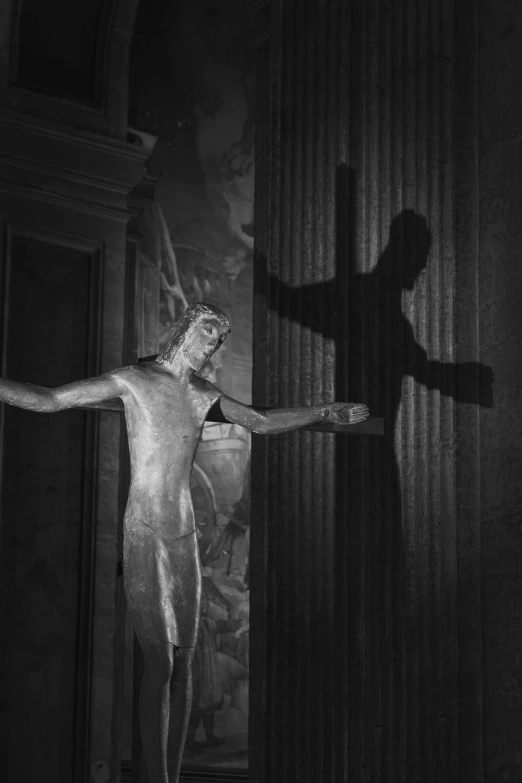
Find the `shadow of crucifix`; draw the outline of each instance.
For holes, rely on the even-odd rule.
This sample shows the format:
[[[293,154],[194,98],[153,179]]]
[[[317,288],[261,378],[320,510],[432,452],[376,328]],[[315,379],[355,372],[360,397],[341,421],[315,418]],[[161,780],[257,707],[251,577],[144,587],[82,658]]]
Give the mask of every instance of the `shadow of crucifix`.
[[[271,274],[265,283],[270,305],[282,317],[299,323],[336,344],[337,370],[336,398],[367,403],[372,416],[385,416],[385,432],[393,432],[400,403],[403,375],[412,376],[417,383],[451,397],[457,401],[491,407],[493,403],[493,374],[491,368],[476,362],[448,363],[429,359],[425,348],[417,342],[412,325],[402,311],[402,291],[413,291],[417,278],[427,265],[432,239],[425,217],[410,210],[403,210],[391,223],[388,243],[371,273],[358,273],[355,269],[356,249],[354,245],[355,230],[354,209],[355,175],[347,166],[340,166],[337,173],[337,274],[327,281],[292,287]],[[342,380],[349,366],[349,389]],[[381,393],[386,386],[386,399]]]
[[[444,494],[453,492],[440,463],[432,469],[439,471],[439,499],[417,484],[418,479],[429,481],[430,466],[416,470],[419,457],[426,463],[437,449],[427,428],[426,409],[437,431],[433,416],[449,414],[434,401],[419,404],[416,394],[421,386],[458,402],[488,408],[493,405],[493,371],[479,362],[453,363],[429,356],[403,311],[403,292],[413,292],[416,282],[429,263],[433,239],[425,216],[405,209],[391,221],[386,244],[371,272],[358,272],[355,261],[362,248],[357,247],[355,172],[342,165],[336,173],[336,274],[328,280],[293,286],[270,273],[266,260],[257,271],[258,293],[266,296],[270,311],[333,342],[335,349],[335,399],[366,403],[372,416],[384,421],[383,438],[335,438],[335,497],[332,507],[336,520],[327,533],[335,562],[332,571],[334,603],[323,605],[315,621],[327,661],[336,661],[335,677],[343,673],[350,714],[329,712],[322,716],[324,734],[337,731],[345,724],[350,752],[347,775],[357,781],[373,752],[393,758],[393,748],[406,741],[400,733],[404,715],[413,704],[405,703],[406,694],[423,687],[412,670],[419,659],[419,627],[428,621],[417,587],[431,575],[424,573],[419,551],[430,546],[430,524],[437,514],[451,530],[456,523],[454,519],[444,520]],[[415,298],[417,321],[429,322],[430,315],[424,298]],[[395,442],[401,442],[401,458],[406,454],[409,465],[401,476]],[[388,746],[383,751],[378,734],[367,727],[381,725],[384,720],[388,727],[381,741]],[[403,402],[405,437],[396,431]],[[437,314],[432,325],[443,333],[447,326]],[[404,378],[414,379],[416,389],[403,392]],[[444,618],[436,616],[433,621],[443,626]],[[402,487],[407,488],[408,498],[402,498]],[[453,292],[438,291],[440,298]],[[439,607],[433,612],[450,611]]]

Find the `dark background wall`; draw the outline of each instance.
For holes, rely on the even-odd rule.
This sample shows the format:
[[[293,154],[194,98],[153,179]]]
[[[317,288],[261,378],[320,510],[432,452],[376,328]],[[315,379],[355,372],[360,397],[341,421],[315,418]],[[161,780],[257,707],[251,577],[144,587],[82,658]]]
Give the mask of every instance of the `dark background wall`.
[[[292,435],[253,442],[250,778],[254,781],[513,781],[522,776],[520,657],[520,372],[520,285],[521,13],[515,1],[449,0],[383,2],[260,0],[252,4],[257,12],[255,281],[253,398],[258,404],[300,404],[336,398],[362,398],[388,425],[383,438],[342,440],[320,435]],[[1,2],[0,103],[3,269],[9,269],[8,236],[25,235],[70,249],[70,264],[81,251],[102,258],[99,305],[99,369],[115,366],[131,354],[124,330],[132,323],[133,255],[126,255],[127,194],[143,176],[147,151],[126,143],[128,63],[136,3],[75,4],[78,19],[83,13],[94,49],[62,45],[44,86],[42,63],[56,54],[50,37],[42,35],[31,67],[37,4]],[[84,731],[62,780],[117,779],[121,757],[123,624],[124,610],[118,573],[121,457],[119,424],[106,413],[98,419],[93,488],[95,560],[89,571],[92,599],[87,621],[91,642]],[[63,38],[67,36],[67,10],[58,2],[45,5]],[[81,80],[57,83],[61,67],[78,68],[78,53],[85,52]],[[3,312],[8,314],[9,288],[4,286]],[[27,587],[37,595],[41,586],[36,578]],[[1,545],[14,545],[7,527]],[[19,41],[20,20],[30,39]],[[53,774],[42,762],[42,779]]]
[[[4,702],[1,731],[5,742],[5,774],[8,779],[30,780],[43,762],[58,778],[70,775],[71,770],[86,762],[81,749],[88,719],[90,615],[94,531],[93,496],[95,419],[93,415],[79,410],[54,417],[6,406],[3,412],[2,519],[2,663],[2,691]],[[94,374],[96,336],[93,321],[99,285],[99,259],[27,237],[13,237],[10,243],[9,320],[5,335],[4,375],[24,381],[54,386]]]

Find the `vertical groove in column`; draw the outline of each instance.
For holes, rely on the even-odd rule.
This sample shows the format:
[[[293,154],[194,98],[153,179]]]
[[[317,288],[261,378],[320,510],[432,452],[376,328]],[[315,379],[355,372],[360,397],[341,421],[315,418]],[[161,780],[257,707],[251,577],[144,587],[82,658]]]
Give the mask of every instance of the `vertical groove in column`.
[[[277,498],[278,507],[274,533],[279,557],[276,569],[277,578],[285,587],[277,593],[278,609],[278,620],[275,630],[274,644],[281,662],[276,683],[278,694],[278,712],[274,715],[273,738],[271,750],[273,775],[276,779],[287,768],[289,759],[289,719],[292,707],[289,698],[294,678],[288,678],[288,656],[281,656],[280,650],[285,649],[288,639],[288,591],[286,562],[292,519],[289,515],[293,477],[288,471],[288,438],[276,437],[274,446],[278,453],[278,472],[285,477],[283,482],[274,482],[274,493]],[[295,89],[293,61],[294,33],[290,20],[292,12],[287,3],[282,3],[283,14],[282,27],[282,43],[280,168],[281,184],[280,217],[280,231],[276,240],[278,244],[278,262],[270,272],[287,285],[291,283],[289,261],[291,257],[293,240],[291,229],[291,215],[286,206],[287,200],[291,203],[293,198],[292,159],[284,150],[284,140],[287,135],[293,134],[295,121],[293,114],[288,111],[288,97]],[[291,390],[287,373],[291,353],[290,326],[287,320],[280,318],[277,312],[285,296],[281,291],[273,317],[276,328],[281,360],[278,366],[278,390],[273,404],[283,407],[291,404]]]
[[[296,176],[298,171],[304,171],[305,146],[299,129],[304,125],[306,110],[304,97],[306,93],[305,75],[307,71],[308,61],[304,37],[298,27],[297,56],[294,65],[296,73],[298,104],[296,108],[295,159],[293,174],[296,181],[294,192],[294,232],[296,244],[292,258],[292,285],[299,285],[301,272],[300,263],[306,243],[303,209],[303,193],[302,178]],[[307,498],[303,497],[303,489],[299,472],[294,472],[294,479],[296,486],[293,495],[296,502],[295,512],[295,522],[293,526],[294,544],[294,565],[293,576],[295,582],[291,601],[295,607],[299,607],[306,587],[302,564],[302,550],[295,543],[301,536],[301,523],[307,503]],[[304,613],[300,610],[295,613],[297,619],[294,653],[292,657],[295,667],[295,676],[290,681],[300,694],[306,683],[306,674],[300,664],[302,653],[302,641],[306,634],[306,627],[301,618]],[[304,731],[296,732],[295,740],[289,747],[293,749],[297,775],[302,774],[298,766],[306,754],[306,745],[303,741]],[[296,348],[296,355],[289,367],[296,366],[302,367],[306,362],[304,355],[306,349],[303,345],[302,329]],[[301,298],[296,303],[295,315],[298,322],[303,320],[303,304]],[[292,404],[302,404],[298,388],[293,387]]]
[[[397,465],[396,482],[393,488],[392,506],[395,528],[393,532],[394,586],[394,673],[394,723],[395,731],[393,772],[395,781],[403,781],[406,764],[407,730],[406,699],[406,681],[409,676],[404,663],[406,659],[405,640],[405,602],[401,597],[404,593],[404,518],[402,502],[401,481],[404,477],[404,463],[402,447],[403,408],[399,404],[395,413],[395,430],[393,434],[391,447],[394,452]],[[392,103],[392,113],[390,143],[390,153],[392,158],[391,177],[392,220],[402,212],[404,207],[404,173],[406,151],[404,145],[404,136],[405,86],[403,76],[404,26],[404,0],[400,0],[394,7],[392,26],[391,64],[390,71]],[[395,352],[395,384],[402,383],[404,368],[404,356],[401,350]],[[402,280],[404,269],[404,258],[394,258],[394,271],[397,279]],[[401,348],[404,343],[404,326],[401,321],[393,338]],[[404,241],[404,231],[400,231],[399,241]]]
[[[439,622],[438,605],[438,588],[440,525],[440,437],[440,370],[434,370],[430,373],[432,379],[425,394],[426,408],[424,422],[426,441],[423,448],[426,458],[423,471],[427,478],[426,505],[426,526],[423,534],[425,542],[427,577],[422,644],[425,658],[429,667],[428,690],[422,702],[427,703],[429,718],[425,720],[424,730],[428,751],[424,757],[424,773],[431,782],[439,772],[435,769],[436,759],[437,730],[434,717],[438,709],[441,685],[437,682],[438,662],[436,645]],[[439,3],[429,1],[426,10],[427,33],[424,37],[424,71],[426,75],[424,90],[427,117],[426,160],[426,195],[424,209],[432,239],[425,276],[426,298],[425,316],[426,320],[425,334],[419,333],[418,339],[427,347],[428,361],[441,356],[438,335],[440,327],[439,284],[443,225],[439,208],[440,200],[440,85],[439,81],[440,61],[440,46]]]
[[[457,499],[456,468],[458,457],[456,453],[456,412],[455,385],[453,376],[448,382],[448,394],[441,397],[440,412],[441,429],[440,433],[441,453],[440,478],[441,515],[440,538],[441,561],[440,566],[440,617],[439,638],[447,641],[439,653],[441,699],[439,719],[440,753],[440,781],[458,777],[458,690],[457,661],[458,639],[456,606],[458,590],[457,573]],[[447,364],[455,362],[454,348],[456,333],[456,267],[459,261],[455,227],[455,209],[456,169],[454,144],[456,91],[455,86],[456,59],[455,24],[457,5],[455,0],[450,0],[442,5],[440,34],[441,86],[440,114],[443,120],[441,161],[443,202],[441,206],[445,227],[441,257],[440,290],[441,311],[439,328],[441,332],[440,342],[441,360]]]
[[[430,660],[430,716],[426,730],[429,737],[429,770],[430,780],[444,779],[444,761],[438,752],[440,736],[438,722],[443,684],[440,677],[441,656],[442,652],[439,641],[441,612],[440,599],[440,533],[441,529],[440,478],[440,431],[441,397],[439,389],[443,375],[439,369],[433,372],[432,390],[428,392],[429,402],[426,449],[428,460],[426,468],[429,480],[428,507],[428,528],[426,532],[429,556],[430,593],[427,597],[430,621],[426,629],[426,645]],[[428,262],[426,281],[428,292],[428,330],[426,342],[430,360],[435,357],[442,359],[439,336],[441,312],[440,307],[440,270],[444,262],[443,253],[445,225],[441,202],[445,195],[441,188],[441,131],[443,120],[441,113],[441,45],[440,4],[431,1],[427,13],[430,35],[427,41],[428,67],[429,137],[428,150],[428,223],[433,239]]]
[[[299,535],[305,543],[305,547],[300,546],[299,577],[300,590],[298,599],[300,603],[300,613],[303,618],[303,630],[298,655],[301,687],[299,713],[302,717],[298,758],[294,760],[298,779],[304,776],[311,763],[310,750],[310,737],[312,730],[312,711],[310,706],[306,709],[305,704],[309,703],[309,688],[312,677],[308,659],[309,650],[313,645],[313,631],[310,624],[312,587],[311,586],[309,512],[311,501],[311,489],[309,480],[303,480],[303,475],[309,477],[311,469],[311,456],[306,450],[299,456],[299,444],[303,437],[294,433],[292,437],[297,451],[296,458],[302,457],[298,479],[303,500],[298,524],[300,528]],[[309,4],[306,4],[305,15],[298,26],[303,55],[296,63],[296,68],[301,68],[303,77],[302,91],[299,96],[300,106],[300,121],[295,141],[301,145],[300,166],[293,173],[302,183],[298,207],[301,224],[301,243],[300,254],[295,257],[296,272],[295,285],[299,286],[309,280],[310,258],[310,231],[313,218],[310,213],[309,195],[313,173],[308,161],[310,140],[309,134],[313,120],[313,101],[308,101],[310,72],[315,66],[306,31],[309,24]],[[296,389],[295,404],[311,404],[311,372],[310,339],[305,310],[304,297],[297,297],[294,312],[298,323],[302,324],[300,331],[301,360],[299,373],[300,387]]]
[[[434,374],[433,388],[426,394],[426,462],[424,469],[429,481],[426,498],[427,506],[427,527],[425,531],[428,558],[429,580],[426,601],[428,621],[424,627],[426,652],[430,662],[429,718],[425,732],[429,737],[429,751],[426,767],[430,780],[440,779],[441,763],[437,749],[439,741],[438,718],[440,711],[441,684],[440,671],[441,660],[440,637],[440,537],[441,523],[440,492],[440,382],[442,375],[438,369]],[[425,338],[429,361],[435,357],[442,359],[439,339],[441,314],[440,305],[440,269],[443,262],[442,253],[444,224],[439,206],[441,198],[440,181],[441,141],[440,137],[441,117],[440,111],[441,89],[439,74],[441,45],[439,16],[440,8],[438,3],[431,1],[426,10],[427,34],[425,38],[426,80],[425,89],[427,112],[426,177],[427,175],[426,214],[433,239],[429,256],[426,276],[427,310],[427,330]]]
[[[385,443],[380,445],[381,455],[380,479],[382,483],[381,496],[381,513],[383,521],[383,545],[384,549],[382,610],[383,616],[382,636],[383,696],[383,716],[382,778],[394,783],[394,755],[395,735],[400,729],[394,723],[394,681],[395,651],[393,642],[395,618],[394,583],[394,541],[396,537],[396,518],[392,502],[394,483],[394,471],[382,467],[382,453],[393,455],[393,428],[391,424],[394,415],[393,406],[393,380],[397,370],[390,358],[393,354],[396,327],[393,309],[393,287],[394,277],[392,265],[388,264],[381,277],[382,291],[381,295],[383,324],[388,323],[390,328],[383,330],[381,373],[382,403],[382,415],[388,423]],[[380,79],[382,95],[381,126],[381,148],[379,226],[380,248],[378,268],[382,268],[382,254],[388,243],[392,218],[391,162],[394,152],[391,135],[393,126],[391,120],[393,90],[390,71],[391,25],[392,4],[383,1],[380,29]],[[394,455],[391,464],[396,468]]]
[[[323,467],[325,483],[331,496],[334,506],[327,515],[324,559],[325,567],[325,604],[329,627],[323,629],[325,645],[324,658],[332,663],[325,670],[326,682],[324,690],[326,704],[324,729],[325,745],[325,779],[333,783],[337,780],[343,780],[343,767],[339,763],[339,749],[344,745],[346,732],[344,722],[339,720],[339,691],[343,692],[345,685],[346,655],[343,655],[343,670],[339,672],[337,652],[341,649],[344,635],[342,626],[348,623],[346,607],[346,588],[342,589],[343,603],[342,616],[338,615],[338,598],[339,580],[336,568],[337,525],[343,526],[342,508],[338,504],[336,478],[338,449],[334,438],[329,437],[326,443],[328,454]],[[330,324],[334,318],[338,324],[338,291],[343,287],[343,275],[338,256],[337,231],[338,168],[343,160],[341,133],[346,118],[341,119],[341,91],[345,85],[345,75],[339,70],[343,63],[342,50],[348,43],[343,27],[342,0],[332,0],[329,4],[325,4],[328,10],[328,38],[326,43],[327,99],[326,125],[330,132],[325,134],[326,156],[328,177],[327,194],[327,229],[323,240],[326,244],[327,266],[330,275],[335,276],[337,292],[331,290],[327,307]],[[335,333],[335,345],[331,345],[330,364],[328,371],[328,398],[338,399],[338,376],[341,364],[344,360],[344,350],[339,344],[345,337],[343,328],[341,333]]]
[[[318,90],[318,82],[324,78],[323,64],[321,60],[321,43],[325,33],[324,28],[319,27],[319,8],[315,2],[310,5],[307,29],[307,39],[312,55],[312,64],[308,96],[310,111],[304,132],[307,138],[307,164],[310,170],[309,189],[306,196],[306,209],[308,220],[308,248],[304,272],[306,282],[312,285],[314,293],[311,301],[316,312],[315,321],[306,332],[310,360],[313,370],[308,377],[307,393],[312,404],[322,401],[322,382],[324,334],[324,287],[320,282],[326,280],[327,276],[320,244],[324,228],[317,207],[323,193],[324,160],[321,145],[320,130],[323,119],[322,97]],[[312,780],[322,765],[322,735],[323,725],[315,720],[315,715],[322,714],[321,695],[323,671],[318,661],[322,661],[322,601],[323,575],[321,571],[324,523],[324,510],[321,504],[328,490],[321,481],[321,470],[324,457],[322,436],[309,437],[301,439],[303,449],[308,450],[304,456],[310,483],[309,573],[310,577],[310,625],[311,645],[308,656],[310,687],[308,694],[310,709],[309,731],[306,737],[309,766],[308,774]],[[315,742],[315,753],[311,750]]]
[[[406,467],[401,487],[404,507],[405,577],[407,582],[405,660],[409,663],[406,683],[407,705],[407,724],[406,728],[407,748],[406,766],[413,779],[421,779],[419,764],[419,724],[421,717],[419,706],[419,675],[417,623],[418,611],[417,555],[418,541],[416,526],[416,479],[414,441],[416,436],[415,421],[415,387],[412,375],[416,370],[416,355],[411,339],[405,345],[405,362],[408,373],[403,380],[401,403],[404,411],[403,450],[403,460]],[[416,158],[415,96],[416,88],[415,62],[413,54],[416,10],[418,4],[411,0],[405,2],[405,38],[403,67],[405,82],[405,125],[404,129],[405,165],[404,177],[405,209],[415,208]],[[413,293],[405,300],[404,315],[411,325],[415,320],[415,299]],[[405,247],[412,246],[412,237],[404,236]],[[405,257],[404,262],[406,275],[411,259]],[[412,337],[409,325],[404,334]]]
[[[368,340],[364,347],[363,366],[367,381],[368,405],[372,411],[381,414],[380,363],[381,344],[378,337],[380,330],[380,286],[378,277],[372,279],[373,268],[379,256],[380,249],[379,234],[376,224],[376,213],[379,201],[378,176],[380,161],[380,92],[378,62],[379,48],[378,32],[380,0],[371,0],[366,5],[366,77],[365,90],[367,95],[364,132],[366,140],[365,174],[366,206],[366,256],[362,270],[364,282],[368,281],[371,288],[365,304],[366,310],[372,310],[361,315],[368,326]],[[366,737],[367,761],[370,765],[369,780],[381,780],[381,759],[383,726],[382,719],[382,666],[380,636],[381,614],[383,541],[382,536],[382,516],[380,512],[381,487],[380,482],[380,444],[371,443],[369,447],[369,482],[372,489],[369,499],[369,518],[371,522],[367,529],[367,549],[368,553],[366,582],[367,644],[367,706]]]
[[[295,484],[295,473],[288,470],[291,459],[291,446],[289,437],[278,437],[277,441],[280,469],[286,477],[286,482],[279,486],[279,499],[280,519],[276,534],[278,553],[276,572],[281,587],[276,598],[280,602],[277,646],[281,645],[282,649],[291,649],[291,625],[294,618],[299,616],[299,612],[289,613],[288,608],[291,603],[292,587],[290,581],[296,574],[286,567],[286,559],[293,548],[291,539],[295,528],[292,505],[296,497]],[[294,285],[292,261],[295,243],[293,206],[299,195],[293,175],[296,166],[295,149],[291,149],[281,156],[281,185],[283,193],[279,242],[280,251],[279,266],[274,272],[287,285]],[[291,10],[283,5],[283,66],[282,79],[283,133],[295,138],[299,114],[299,84],[295,62],[296,32],[291,22],[292,16]],[[273,728],[280,724],[278,743],[279,749],[274,766],[274,775],[286,770],[291,762],[292,744],[289,729],[292,712],[292,693],[299,670],[299,660],[294,661],[294,672],[290,671],[290,656],[279,656],[278,687],[283,693]],[[294,338],[291,325],[286,318],[279,321],[280,355],[283,359],[279,377],[279,391],[277,404],[285,407],[293,404],[293,378],[289,378],[287,374],[292,362],[294,347]],[[288,111],[288,97],[297,93],[296,110]]]
[[[332,264],[327,252],[327,246],[333,237],[328,232],[328,214],[331,197],[329,191],[330,178],[327,142],[334,145],[335,139],[328,121],[327,109],[328,93],[331,86],[328,81],[327,60],[328,30],[327,4],[316,4],[311,28],[317,31],[315,38],[316,62],[314,93],[317,97],[317,110],[313,149],[315,169],[314,236],[315,257],[321,281],[331,281],[333,276]],[[314,613],[317,619],[314,624],[316,637],[312,659],[326,662],[325,635],[333,633],[333,621],[326,596],[329,571],[325,558],[326,550],[328,519],[334,513],[332,488],[325,472],[326,465],[333,465],[329,447],[331,439],[328,435],[315,438],[314,454],[320,457],[313,462],[315,501],[312,525],[314,536],[313,552],[316,556],[316,581]],[[316,369],[315,401],[332,400],[331,393],[332,382],[331,339],[329,333],[328,316],[330,288],[323,284],[320,299],[322,335],[313,335],[314,365]],[[322,720],[315,725],[315,739],[318,743],[318,752],[312,765],[312,779],[330,777],[330,769],[325,753],[325,745],[332,740],[326,733],[326,722]],[[317,665],[313,666],[316,672],[316,686],[312,709],[314,715],[322,715],[333,706],[325,703],[324,692],[327,667],[323,663],[317,671]]]
[[[420,779],[431,781],[432,769],[430,722],[432,690],[430,646],[430,601],[431,579],[430,544],[430,511],[428,502],[431,480],[428,470],[429,427],[428,412],[430,399],[428,372],[423,365],[428,359],[430,332],[430,312],[429,281],[434,265],[429,263],[425,271],[419,271],[414,291],[415,299],[413,324],[415,341],[425,352],[420,359],[416,348],[415,383],[415,502],[415,523],[417,534],[416,559],[417,581],[417,607],[418,663],[419,671],[418,686],[420,713],[418,742],[424,752],[418,754]],[[421,220],[425,220],[431,228],[432,243],[430,251],[436,265],[438,257],[439,226],[433,224],[429,210],[431,178],[427,159],[428,133],[431,146],[436,150],[438,142],[438,129],[435,121],[428,127],[427,109],[436,105],[437,96],[426,74],[430,57],[430,38],[436,42],[436,31],[432,29],[427,37],[427,25],[431,3],[427,2],[418,8],[417,22],[412,31],[414,40],[411,65],[416,71],[415,98],[416,175],[415,182],[416,190],[414,207]],[[419,223],[418,232],[412,232],[415,244],[415,263],[419,265],[425,262],[422,229]]]
[[[304,507],[306,511],[303,517],[304,527],[302,534],[305,547],[302,551],[302,569],[303,601],[302,610],[306,625],[305,644],[300,651],[303,670],[303,688],[301,692],[302,738],[301,754],[297,764],[300,777],[310,776],[314,758],[313,745],[314,716],[313,692],[315,677],[313,666],[313,655],[319,661],[316,649],[317,640],[314,625],[314,590],[316,586],[316,575],[314,571],[313,525],[314,519],[312,510],[314,503],[313,466],[314,456],[306,450],[312,447],[311,438],[307,436],[293,435],[296,445],[303,444],[301,481],[306,495]],[[313,236],[314,228],[313,193],[315,189],[315,172],[313,164],[314,137],[316,117],[316,96],[311,81],[314,77],[317,64],[313,41],[311,16],[313,4],[308,0],[301,30],[306,54],[305,87],[301,98],[304,107],[303,122],[299,130],[303,140],[303,171],[295,171],[295,176],[302,176],[304,181],[301,205],[303,220],[303,254],[300,260],[300,285],[311,285],[313,281],[314,257]],[[303,399],[309,404],[315,402],[313,384],[316,368],[314,363],[312,325],[309,319],[303,319],[302,327],[303,363],[302,373],[303,387]],[[321,519],[316,519],[315,524],[321,525]]]
[[[264,491],[269,499],[266,527],[267,531],[266,583],[267,597],[267,670],[265,674],[266,705],[265,736],[262,747],[265,781],[277,779],[277,755],[275,751],[278,745],[277,731],[280,705],[277,663],[280,656],[277,640],[280,622],[279,614],[277,554],[279,550],[278,533],[278,523],[280,518],[279,491],[274,478],[280,471],[278,440],[270,439],[266,447]],[[269,179],[267,186],[270,195],[268,236],[269,235],[267,264],[269,277],[279,272],[280,253],[279,242],[281,219],[282,166],[281,161],[281,136],[284,122],[283,109],[283,54],[284,35],[283,24],[284,16],[282,0],[276,0],[271,5],[270,70],[270,101],[268,122],[270,138]],[[265,289],[268,297],[267,308],[268,346],[267,357],[275,371],[267,373],[265,406],[275,406],[279,399],[279,381],[280,369],[283,363],[279,348],[279,326],[275,314],[279,307],[281,296],[278,290],[271,291],[269,285]]]
[[[340,166],[337,172],[336,197],[336,228],[338,297],[338,328],[336,362],[336,395],[337,399],[366,400],[365,377],[361,370],[361,358],[364,340],[364,321],[358,316],[363,311],[364,287],[356,294],[351,282],[361,271],[360,265],[364,257],[366,243],[358,240],[363,230],[361,215],[365,210],[364,188],[364,151],[365,139],[363,131],[366,96],[364,86],[365,58],[365,5],[340,1],[339,23],[337,27],[340,50],[338,57],[338,87],[337,104],[340,112],[337,120]],[[333,780],[363,780],[366,776],[366,720],[360,720],[366,709],[366,656],[365,586],[366,578],[365,541],[368,528],[365,510],[365,472],[362,466],[367,457],[363,440],[336,439],[336,526],[335,537],[337,650],[334,658],[339,686],[337,692],[337,730],[336,765]],[[349,349],[353,342],[359,347],[355,354]]]
[[[467,405],[457,405],[455,418],[457,461],[455,466],[456,502],[458,521],[457,539],[458,575],[456,612],[459,632],[455,666],[458,671],[457,733],[458,737],[458,779],[482,782],[484,778],[483,759],[483,689],[481,577],[482,559],[480,478],[479,473],[479,408]],[[455,4],[455,36],[459,44],[455,48],[455,101],[453,106],[455,158],[455,241],[457,253],[455,272],[455,348],[454,361],[478,360],[478,333],[476,320],[478,312],[478,163],[478,65],[477,52],[479,33],[477,0],[466,0]]]

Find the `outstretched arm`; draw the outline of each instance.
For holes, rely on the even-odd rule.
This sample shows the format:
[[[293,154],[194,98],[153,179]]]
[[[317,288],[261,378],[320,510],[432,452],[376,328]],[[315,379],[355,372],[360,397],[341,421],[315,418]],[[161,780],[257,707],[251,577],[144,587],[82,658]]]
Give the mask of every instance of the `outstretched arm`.
[[[323,421],[328,421],[335,423],[352,424],[366,420],[369,415],[368,408],[363,404],[347,403],[334,403],[314,406],[279,409],[257,410],[224,395],[220,399],[221,410],[226,419],[232,423],[238,424],[258,434],[275,434],[302,428]]]
[[[0,402],[4,402],[17,407],[39,412],[55,412],[71,408],[77,408],[93,406],[104,401],[121,395],[123,388],[120,380],[117,374],[111,372],[92,378],[75,382],[55,388],[45,387],[27,383],[21,383],[0,377]]]

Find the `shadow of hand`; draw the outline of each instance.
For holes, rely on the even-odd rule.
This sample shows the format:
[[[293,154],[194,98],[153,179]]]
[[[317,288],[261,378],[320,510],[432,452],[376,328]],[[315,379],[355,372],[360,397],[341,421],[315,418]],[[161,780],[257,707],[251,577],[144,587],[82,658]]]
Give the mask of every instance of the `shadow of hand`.
[[[485,408],[491,408],[493,405],[493,391],[494,375],[491,367],[475,362],[465,362],[460,364],[456,365],[456,372],[457,398],[459,402],[477,404]]]

